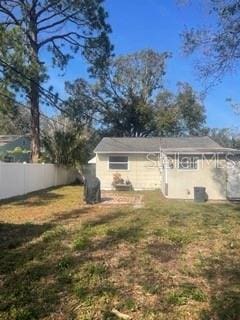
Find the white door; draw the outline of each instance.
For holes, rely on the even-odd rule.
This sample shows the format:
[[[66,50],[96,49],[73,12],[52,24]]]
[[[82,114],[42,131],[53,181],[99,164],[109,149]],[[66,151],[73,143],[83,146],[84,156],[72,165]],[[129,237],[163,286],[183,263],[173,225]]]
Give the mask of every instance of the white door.
[[[228,173],[227,182],[227,197],[231,199],[240,199],[240,167],[236,166],[232,166],[227,169],[227,175]]]

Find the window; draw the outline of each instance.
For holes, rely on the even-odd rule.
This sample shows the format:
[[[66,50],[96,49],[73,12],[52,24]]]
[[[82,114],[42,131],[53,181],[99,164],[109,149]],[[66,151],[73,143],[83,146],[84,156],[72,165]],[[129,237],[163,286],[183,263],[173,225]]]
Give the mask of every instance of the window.
[[[128,157],[126,156],[109,156],[109,169],[114,170],[128,170]]]
[[[198,159],[197,157],[189,156],[185,155],[187,156],[180,156],[179,159],[178,164],[179,164],[178,168],[181,170],[197,170],[198,168]]]

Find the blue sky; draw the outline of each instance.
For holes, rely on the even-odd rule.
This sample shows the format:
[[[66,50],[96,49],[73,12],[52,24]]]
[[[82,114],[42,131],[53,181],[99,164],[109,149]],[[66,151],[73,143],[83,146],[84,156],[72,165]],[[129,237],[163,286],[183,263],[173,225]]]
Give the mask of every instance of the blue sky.
[[[207,13],[206,7],[199,5],[197,1],[192,1],[192,5],[184,6],[178,5],[176,0],[106,0],[105,6],[109,14],[109,23],[111,24],[113,31],[111,35],[111,40],[114,45],[116,55],[129,53],[146,48],[149,48],[160,51],[168,51],[172,53],[172,58],[168,61],[167,72],[165,80],[166,87],[174,91],[176,90],[176,85],[177,81],[188,82],[198,91],[204,90],[207,84],[201,82],[194,68],[194,57],[188,57],[184,56],[181,50],[181,41],[180,34],[184,29],[185,26],[192,27],[196,27],[203,24],[208,25],[212,23]],[[210,89],[204,103],[206,107],[207,115],[207,124],[211,127],[238,127],[240,117],[234,113],[229,103],[225,99],[230,97],[236,101],[240,101],[239,80],[239,76],[235,74],[226,76],[221,83]],[[59,72],[51,71],[51,84],[59,91],[60,96],[64,97],[64,80],[73,80],[79,77],[86,77],[86,69],[83,62],[78,59],[74,59],[68,66],[64,77],[58,77]]]

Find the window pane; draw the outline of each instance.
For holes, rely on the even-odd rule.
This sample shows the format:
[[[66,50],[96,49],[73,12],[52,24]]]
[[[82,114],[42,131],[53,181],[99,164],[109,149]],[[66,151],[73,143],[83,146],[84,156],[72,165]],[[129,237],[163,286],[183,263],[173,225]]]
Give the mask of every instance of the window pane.
[[[109,169],[125,170],[129,169],[128,168],[128,163],[119,163],[109,162]]]
[[[179,160],[179,169],[188,170],[197,169],[197,160],[199,160],[195,157],[191,157],[185,156],[184,157],[180,157]]]
[[[126,156],[109,156],[109,162],[128,162],[128,157]]]

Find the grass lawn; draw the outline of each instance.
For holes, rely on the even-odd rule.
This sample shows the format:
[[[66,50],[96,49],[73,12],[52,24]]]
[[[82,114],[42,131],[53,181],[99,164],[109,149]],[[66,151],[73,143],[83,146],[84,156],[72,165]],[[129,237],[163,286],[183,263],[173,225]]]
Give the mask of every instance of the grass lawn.
[[[164,319],[171,320],[193,319],[208,320],[240,320],[240,205],[224,203],[195,204],[191,202],[167,200],[162,199],[158,192],[144,192],[144,208],[122,207],[84,206],[82,199],[83,190],[75,185],[46,191],[13,201],[0,204],[0,319],[19,320],[50,319],[66,320],[117,319],[110,311],[114,308],[136,320]]]

